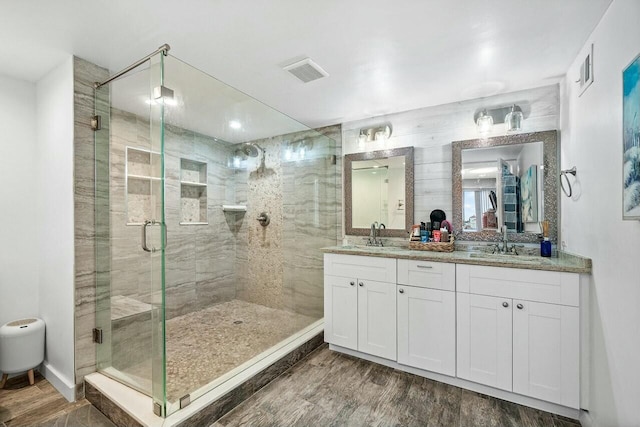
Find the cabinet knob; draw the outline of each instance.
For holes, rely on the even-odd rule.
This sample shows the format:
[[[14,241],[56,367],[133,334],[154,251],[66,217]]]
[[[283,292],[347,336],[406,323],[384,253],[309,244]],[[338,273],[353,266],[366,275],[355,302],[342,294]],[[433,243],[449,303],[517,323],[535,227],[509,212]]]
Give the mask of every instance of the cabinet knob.
[[[364,283],[363,282],[359,282],[359,286],[362,287],[364,286]]]
[[[351,286],[354,286],[355,284],[354,280],[353,282],[352,280],[350,283]]]
[[[521,310],[524,308],[523,304],[517,304],[517,308]]]
[[[404,293],[404,289],[400,288],[399,291],[399,293],[403,294]]]
[[[509,306],[508,302],[503,302],[502,305],[503,307],[507,308]]]

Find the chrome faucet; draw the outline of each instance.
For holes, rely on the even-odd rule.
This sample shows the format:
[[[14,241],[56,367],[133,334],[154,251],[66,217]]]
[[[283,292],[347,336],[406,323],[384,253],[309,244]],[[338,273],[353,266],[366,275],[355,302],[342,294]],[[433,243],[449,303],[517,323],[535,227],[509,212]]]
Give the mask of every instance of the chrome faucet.
[[[506,254],[510,252],[514,254],[514,255],[518,255],[517,250],[515,245],[511,245],[509,248],[508,233],[508,229],[506,225],[501,226],[502,238],[502,242],[494,245],[492,253],[501,253]]]
[[[383,246],[382,240],[378,239],[379,234],[379,230],[382,228],[386,228],[386,226],[382,223],[378,225],[378,224],[377,220],[371,224],[371,228],[370,235],[367,241],[367,246]]]

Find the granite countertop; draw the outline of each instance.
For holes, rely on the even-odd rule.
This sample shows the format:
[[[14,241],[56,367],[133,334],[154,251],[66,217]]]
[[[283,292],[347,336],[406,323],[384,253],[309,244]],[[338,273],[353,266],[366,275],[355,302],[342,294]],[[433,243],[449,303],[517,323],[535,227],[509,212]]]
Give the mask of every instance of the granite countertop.
[[[383,247],[349,245],[347,246],[339,246],[327,247],[320,249],[325,253],[393,258],[478,265],[539,270],[591,274],[591,259],[560,251],[559,250],[556,257],[546,258],[538,256],[524,255],[512,255],[492,254],[480,251],[469,251],[439,252],[411,250],[406,247],[393,246]]]

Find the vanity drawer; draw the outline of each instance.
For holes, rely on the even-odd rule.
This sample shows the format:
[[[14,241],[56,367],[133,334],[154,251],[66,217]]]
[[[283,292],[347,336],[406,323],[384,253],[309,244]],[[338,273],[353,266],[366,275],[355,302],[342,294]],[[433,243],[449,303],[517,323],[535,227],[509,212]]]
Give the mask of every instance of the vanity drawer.
[[[372,280],[380,282],[396,283],[396,259],[394,258],[334,254],[324,254],[324,274],[327,275],[354,278],[361,280]]]
[[[456,288],[458,292],[477,294],[532,301],[543,302],[573,306],[579,306],[579,275],[575,273],[496,267],[456,264]]]
[[[402,259],[398,259],[397,263],[398,273],[397,280],[398,284],[427,288],[455,291],[455,264],[427,261],[419,261]]]

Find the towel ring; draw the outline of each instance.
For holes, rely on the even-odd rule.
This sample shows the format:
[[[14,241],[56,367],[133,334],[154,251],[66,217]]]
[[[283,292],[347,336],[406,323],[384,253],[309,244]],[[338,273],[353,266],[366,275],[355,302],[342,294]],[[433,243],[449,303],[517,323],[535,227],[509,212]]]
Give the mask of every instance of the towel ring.
[[[575,166],[570,169],[564,170],[561,171],[560,176],[560,181],[561,187],[565,195],[570,198],[572,197],[572,187],[567,175],[567,174],[571,174],[575,177],[577,173],[576,167]],[[562,177],[564,177],[567,184],[568,192],[563,183]]]

